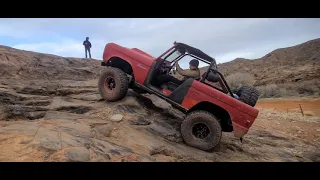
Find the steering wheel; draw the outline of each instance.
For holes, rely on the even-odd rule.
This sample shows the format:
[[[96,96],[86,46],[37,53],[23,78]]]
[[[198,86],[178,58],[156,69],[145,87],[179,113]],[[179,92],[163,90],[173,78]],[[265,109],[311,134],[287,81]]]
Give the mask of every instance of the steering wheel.
[[[162,65],[163,71],[164,72],[168,73],[166,74],[171,74],[171,72],[174,74],[176,74],[176,70],[175,63],[172,64],[174,65],[164,64]]]
[[[158,73],[162,74],[166,74],[169,73],[170,69],[171,66],[166,65],[168,64],[163,63],[161,64],[160,64],[158,69]]]
[[[162,63],[159,68],[161,74],[170,74],[171,72],[172,69],[173,74],[176,74],[176,69],[175,64],[174,62],[172,66],[170,62],[167,62],[167,65],[166,63]]]

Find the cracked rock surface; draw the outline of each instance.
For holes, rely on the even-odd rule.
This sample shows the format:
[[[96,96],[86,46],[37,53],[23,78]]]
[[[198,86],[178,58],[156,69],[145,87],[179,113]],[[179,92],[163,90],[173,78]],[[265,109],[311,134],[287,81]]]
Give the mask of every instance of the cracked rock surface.
[[[140,95],[130,90],[125,98],[118,102],[109,103],[101,100],[97,87],[99,74],[104,69],[100,65],[100,61],[67,58],[24,51],[19,51],[5,47],[0,47],[0,119],[0,161],[23,162],[39,162],[44,161],[57,162],[61,161],[71,162],[178,162],[199,161],[210,162],[231,161],[235,162],[246,161],[267,161],[302,162],[319,161],[320,144],[320,119],[315,116],[307,116],[300,118],[295,114],[286,114],[260,109],[260,114],[242,143],[230,133],[224,133],[220,144],[213,152],[205,152],[185,145],[180,133],[180,124],[184,116],[165,102],[149,94]]]

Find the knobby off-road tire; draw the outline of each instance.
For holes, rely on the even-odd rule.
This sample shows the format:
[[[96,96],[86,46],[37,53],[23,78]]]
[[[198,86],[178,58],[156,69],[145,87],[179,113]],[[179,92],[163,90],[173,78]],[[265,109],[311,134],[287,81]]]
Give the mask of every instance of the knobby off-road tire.
[[[216,117],[212,114],[206,111],[194,111],[189,114],[182,123],[181,126],[181,133],[184,140],[186,144],[192,147],[206,151],[209,151],[214,149],[219,143],[221,139],[222,135],[222,129],[220,123]],[[209,131],[209,133],[207,137],[203,138],[196,137],[196,128],[205,125]]]
[[[107,67],[107,68],[100,77],[98,85],[99,89],[99,92],[102,98],[110,102],[117,101],[123,99],[126,95],[128,91],[128,79],[126,73],[121,70],[117,68],[111,67]],[[112,78],[114,83],[114,88],[112,89],[109,88],[108,81],[109,83]]]
[[[238,89],[236,93],[239,96],[239,100],[253,107],[255,106],[257,101],[259,97],[259,91],[253,87],[251,86],[245,85],[243,86]]]

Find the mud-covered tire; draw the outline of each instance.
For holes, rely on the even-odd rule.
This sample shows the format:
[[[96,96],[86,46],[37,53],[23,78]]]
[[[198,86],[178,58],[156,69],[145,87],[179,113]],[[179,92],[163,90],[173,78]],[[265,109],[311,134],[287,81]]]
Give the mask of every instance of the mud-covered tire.
[[[206,151],[210,151],[214,149],[219,143],[221,139],[222,135],[222,129],[220,123],[216,117],[212,114],[206,111],[194,111],[189,114],[182,123],[181,126],[181,131],[182,137],[186,144],[192,147]],[[197,132],[196,134],[195,128],[197,128],[197,125],[204,125],[209,129],[209,133],[206,137],[201,139],[202,138],[196,137]]]
[[[251,86],[245,85],[238,89],[236,93],[239,97],[239,100],[253,107],[255,106],[258,100],[259,96],[259,91],[255,88]]]
[[[128,79],[126,73],[121,70],[117,68],[111,67],[107,67],[107,68],[100,77],[98,85],[99,89],[99,92],[102,98],[103,99],[110,102],[117,101],[123,99],[126,95],[128,91]],[[113,89],[108,88],[107,81],[112,78],[115,85]]]

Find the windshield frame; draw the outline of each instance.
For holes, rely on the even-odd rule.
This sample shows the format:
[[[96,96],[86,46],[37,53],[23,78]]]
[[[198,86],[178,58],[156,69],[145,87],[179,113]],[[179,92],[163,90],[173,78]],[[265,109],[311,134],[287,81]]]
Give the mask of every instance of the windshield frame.
[[[161,59],[164,61],[170,62],[171,65],[174,62],[179,61],[186,56],[188,56],[192,57],[209,65],[211,64],[207,62],[209,61],[207,61],[196,56],[192,54],[188,53],[186,53],[182,54],[177,48],[174,48],[172,49],[166,53],[161,56]],[[180,52],[180,55],[179,55],[173,59],[171,61],[172,54],[173,56],[176,52]],[[167,59],[170,58],[169,60]]]
[[[177,59],[184,55],[185,54],[183,54],[175,48],[172,49],[172,50],[168,52],[161,56],[161,60],[162,59],[165,61],[167,61],[171,63],[175,61]],[[179,53],[176,57],[175,56],[176,53]],[[169,57],[173,57],[173,59],[172,59]],[[170,58],[169,60],[167,59]]]

